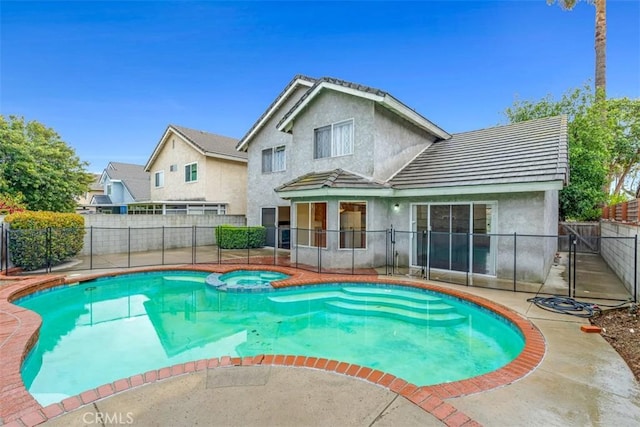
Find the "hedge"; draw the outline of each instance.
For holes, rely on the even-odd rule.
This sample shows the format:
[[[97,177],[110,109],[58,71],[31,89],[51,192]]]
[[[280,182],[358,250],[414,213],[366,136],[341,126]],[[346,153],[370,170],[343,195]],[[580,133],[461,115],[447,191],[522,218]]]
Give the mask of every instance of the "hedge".
[[[28,271],[59,264],[71,258],[79,253],[83,246],[83,240],[85,232],[84,225],[84,219],[81,215],[73,213],[60,213],[40,211],[36,212],[27,211],[7,215],[4,221],[10,225],[9,231],[10,235],[8,243],[10,258],[14,265]]]
[[[245,227],[228,225],[223,225],[216,227],[215,232],[216,241],[219,248],[226,249],[236,249],[259,248],[264,247],[266,243],[266,228],[262,226]]]

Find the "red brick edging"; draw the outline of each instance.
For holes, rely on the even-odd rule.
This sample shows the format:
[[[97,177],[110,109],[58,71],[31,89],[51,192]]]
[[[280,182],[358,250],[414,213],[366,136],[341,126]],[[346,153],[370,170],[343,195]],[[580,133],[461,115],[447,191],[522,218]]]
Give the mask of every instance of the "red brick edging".
[[[529,321],[507,308],[480,297],[424,282],[414,282],[363,275],[324,275],[292,268],[260,265],[190,265],[177,267],[132,269],[122,271],[119,275],[144,271],[173,270],[191,270],[223,273],[237,269],[262,270],[266,269],[285,273],[292,277],[273,283],[274,287],[283,287],[341,282],[395,284],[440,292],[469,301],[497,313],[510,320],[522,333],[525,339],[525,346],[520,355],[506,366],[487,374],[460,381],[420,387],[387,373],[369,368],[338,361],[312,357],[289,355],[260,355],[252,357],[225,357],[199,360],[138,374],[85,392],[44,408],[27,392],[20,374],[20,368],[29,351],[37,341],[41,322],[41,316],[10,303],[18,298],[67,283],[73,283],[116,274],[110,273],[98,273],[80,277],[46,276],[24,278],[0,287],[0,358],[3,362],[0,368],[0,425],[3,421],[8,426],[35,426],[47,420],[109,396],[138,386],[197,371],[222,367],[268,365],[317,369],[354,377],[386,388],[408,399],[449,426],[471,426],[479,424],[443,400],[480,392],[509,384],[527,375],[541,362],[545,352],[544,338],[538,329]]]

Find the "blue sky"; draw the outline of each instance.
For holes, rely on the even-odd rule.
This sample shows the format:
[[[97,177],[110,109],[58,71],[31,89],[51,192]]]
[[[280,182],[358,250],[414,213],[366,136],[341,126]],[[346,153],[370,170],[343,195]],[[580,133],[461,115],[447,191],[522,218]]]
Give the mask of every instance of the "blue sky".
[[[295,74],[335,77],[383,89],[451,133],[505,124],[503,111],[517,99],[537,100],[548,94],[558,97],[566,91],[594,80],[594,7],[582,2],[570,13],[546,4],[545,0],[515,1],[342,2],[278,2],[116,1],[44,2],[0,0],[0,115],[20,115],[54,128],[95,173],[101,171],[109,161],[144,164],[169,123],[240,138]],[[640,97],[640,1],[608,1],[607,89],[609,97]]]

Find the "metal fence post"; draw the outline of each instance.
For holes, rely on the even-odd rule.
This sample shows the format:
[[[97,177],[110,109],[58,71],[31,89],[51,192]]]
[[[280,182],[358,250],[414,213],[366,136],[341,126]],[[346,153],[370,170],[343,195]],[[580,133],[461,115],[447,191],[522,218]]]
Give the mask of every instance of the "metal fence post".
[[[634,237],[634,303],[638,302],[637,296],[638,286],[638,236],[637,233]]]
[[[517,266],[517,234],[515,231],[513,234],[514,239],[513,243],[514,245],[513,266],[513,291],[517,293],[517,284],[516,280]]]
[[[247,264],[250,264],[250,235],[249,228],[247,225],[246,229],[247,241]]]
[[[571,297],[571,288],[573,272],[572,269],[572,235],[568,235],[569,240],[568,245],[568,249],[569,249],[567,266],[568,272],[568,297]]]
[[[127,267],[130,268],[131,266],[131,227],[128,227],[128,248],[127,252],[128,258],[128,263]]]
[[[48,274],[49,273],[51,272],[51,268],[52,248],[52,231],[51,227],[47,227],[47,266],[46,270]]]
[[[277,250],[279,246],[280,238],[280,232],[278,227],[276,225],[275,229],[275,233],[274,252],[274,260],[273,265],[277,265]]]
[[[430,257],[432,252],[431,250],[432,232],[429,228],[427,231],[428,240],[426,246],[427,250],[426,259],[427,280],[430,280]]]
[[[352,264],[351,273],[353,276],[355,269],[355,230],[352,226],[351,230],[352,232]]]
[[[89,247],[90,253],[90,270],[94,269],[93,268],[93,226],[90,226],[90,243]]]
[[[161,262],[163,266],[165,263],[165,227],[163,224],[162,228],[161,237]]]
[[[197,248],[197,226],[193,224],[192,229],[192,264],[196,264],[197,258],[197,252],[196,254]]]
[[[574,246],[573,251],[573,268],[574,272],[573,277],[573,293],[572,297],[576,298],[575,297],[576,293],[576,287],[577,265],[577,237],[576,239],[574,235],[572,235],[572,245]]]

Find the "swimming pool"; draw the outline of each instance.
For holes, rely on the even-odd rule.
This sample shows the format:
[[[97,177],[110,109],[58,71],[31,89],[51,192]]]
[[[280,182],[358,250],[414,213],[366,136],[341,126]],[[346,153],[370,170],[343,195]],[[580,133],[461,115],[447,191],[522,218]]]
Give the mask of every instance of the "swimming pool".
[[[212,273],[204,279],[208,286],[212,286],[221,291],[264,291],[274,289],[271,285],[272,282],[285,279],[291,276],[283,273],[266,270],[236,270],[224,274],[216,273]]]
[[[399,286],[340,283],[281,289],[270,292],[227,293],[204,284],[209,273],[164,271],[112,277],[60,288],[26,297],[15,303],[42,315],[43,321],[39,341],[23,365],[22,374],[27,389],[43,406],[114,380],[150,370],[198,359],[225,356],[249,356],[261,354],[288,354],[327,358],[357,364],[390,373],[417,385],[427,385],[460,380],[493,371],[509,363],[523,350],[524,340],[519,330],[498,315],[469,303],[443,294]]]

